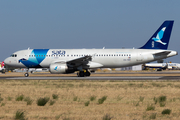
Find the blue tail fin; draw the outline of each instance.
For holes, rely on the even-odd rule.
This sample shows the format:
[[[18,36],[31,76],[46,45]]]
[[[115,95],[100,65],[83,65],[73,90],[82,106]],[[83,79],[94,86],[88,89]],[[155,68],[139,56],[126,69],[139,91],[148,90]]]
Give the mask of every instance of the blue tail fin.
[[[165,21],[153,35],[148,41],[145,45],[138,49],[162,49],[166,50],[168,47],[170,37],[174,21]]]

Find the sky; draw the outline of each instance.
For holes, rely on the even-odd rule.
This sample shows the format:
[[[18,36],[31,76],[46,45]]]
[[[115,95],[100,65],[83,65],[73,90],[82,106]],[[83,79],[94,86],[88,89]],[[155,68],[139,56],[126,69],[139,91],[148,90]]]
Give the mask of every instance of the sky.
[[[140,0],[27,0],[0,0],[0,46],[0,61],[2,61],[16,51],[30,48],[34,49],[38,48],[55,49],[64,49],[97,48],[138,48],[144,45],[165,20],[174,20],[174,24],[168,49],[176,51],[180,53],[179,43],[180,45],[180,17],[179,13],[180,9],[180,1],[178,0]],[[164,62],[173,62],[180,63],[180,56],[178,55],[164,60]]]

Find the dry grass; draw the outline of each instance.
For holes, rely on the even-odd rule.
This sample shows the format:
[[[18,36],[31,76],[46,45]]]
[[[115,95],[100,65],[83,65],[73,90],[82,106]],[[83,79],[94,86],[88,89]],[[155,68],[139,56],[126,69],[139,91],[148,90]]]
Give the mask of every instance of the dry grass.
[[[155,114],[156,119],[180,119],[180,82],[176,81],[160,81],[162,82],[154,81],[100,81],[70,80],[5,80],[0,80],[0,93],[3,100],[1,101],[4,105],[0,107],[0,118],[8,120],[9,119],[13,119],[16,113],[16,111],[20,110],[24,111],[25,117],[31,120],[48,119],[59,119],[88,120],[102,120],[104,116],[108,115],[114,120],[124,119],[128,120],[137,119],[149,119]],[[158,98],[160,96],[166,96],[167,99],[164,107],[160,107],[160,104],[155,104],[153,99],[154,97]],[[44,97],[49,97],[51,100],[44,106],[38,106],[36,102],[38,99]],[[26,101],[16,101],[16,97],[19,95],[24,95],[24,97],[30,97],[33,102],[28,106]],[[171,115],[165,115],[161,114],[164,109],[171,109]],[[108,96],[107,97],[103,104],[98,104],[98,100],[104,96]],[[146,110],[148,105],[153,105],[156,109],[148,111]],[[92,101],[89,100],[91,96],[96,96],[96,99]],[[58,99],[53,99],[52,94],[58,95]],[[56,102],[52,105],[49,102],[53,101],[52,100]],[[90,101],[87,107],[84,103]],[[77,96],[77,101],[72,100]],[[11,100],[8,99],[11,97]]]

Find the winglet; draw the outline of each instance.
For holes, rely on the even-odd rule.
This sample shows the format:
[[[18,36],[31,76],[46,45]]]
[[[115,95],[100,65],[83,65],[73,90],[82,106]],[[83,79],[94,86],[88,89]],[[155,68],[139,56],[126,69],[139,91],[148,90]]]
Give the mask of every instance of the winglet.
[[[162,49],[167,50],[169,42],[172,29],[174,21],[164,21],[164,22],[153,35],[144,46],[143,46],[138,49]]]

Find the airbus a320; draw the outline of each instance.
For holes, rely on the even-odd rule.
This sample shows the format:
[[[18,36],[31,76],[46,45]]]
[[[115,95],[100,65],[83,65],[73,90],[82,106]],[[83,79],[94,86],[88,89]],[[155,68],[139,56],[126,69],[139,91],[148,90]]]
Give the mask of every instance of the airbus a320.
[[[174,56],[178,54],[176,51],[168,50],[167,50],[172,29],[174,21],[165,21],[152,36],[147,42],[145,45],[137,49],[31,49],[21,50],[14,53],[9,57],[4,60],[5,64],[9,66],[20,68],[48,68],[52,74],[63,74],[74,73],[75,71],[79,71],[78,72],[77,76],[81,77],[90,76],[91,73],[89,71],[90,69],[103,68],[117,68],[131,66],[145,63],[159,60]],[[26,71],[25,76],[27,77],[30,75]]]

